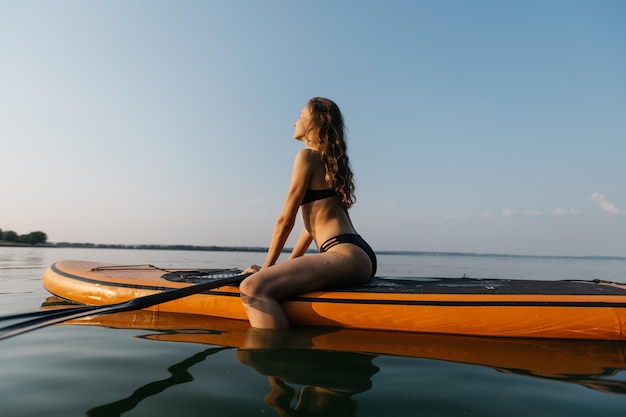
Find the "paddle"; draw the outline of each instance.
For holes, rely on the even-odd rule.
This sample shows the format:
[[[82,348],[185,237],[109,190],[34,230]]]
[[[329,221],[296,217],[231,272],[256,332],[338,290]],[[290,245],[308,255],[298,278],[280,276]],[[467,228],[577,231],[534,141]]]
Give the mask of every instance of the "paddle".
[[[206,282],[182,288],[169,290],[119,303],[97,306],[91,306],[24,313],[3,317],[2,320],[18,319],[28,317],[38,317],[33,319],[23,321],[0,329],[0,340],[2,340],[37,329],[66,321],[88,316],[102,314],[108,314],[143,309],[205,291],[227,285],[237,284],[251,274],[246,273],[213,280]]]

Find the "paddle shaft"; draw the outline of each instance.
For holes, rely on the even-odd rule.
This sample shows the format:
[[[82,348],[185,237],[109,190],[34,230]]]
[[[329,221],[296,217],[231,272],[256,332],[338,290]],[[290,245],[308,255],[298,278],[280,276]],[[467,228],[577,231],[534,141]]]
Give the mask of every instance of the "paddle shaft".
[[[212,281],[176,289],[166,291],[142,297],[137,298],[124,302],[99,306],[91,306],[57,310],[53,311],[48,311],[46,316],[24,321],[8,326],[0,328],[0,340],[6,339],[21,334],[44,327],[79,318],[93,315],[123,312],[144,309],[150,307],[223,286],[237,284],[251,274],[241,274],[234,276],[212,280]],[[23,313],[12,317],[16,318],[25,317],[40,314],[34,313]]]

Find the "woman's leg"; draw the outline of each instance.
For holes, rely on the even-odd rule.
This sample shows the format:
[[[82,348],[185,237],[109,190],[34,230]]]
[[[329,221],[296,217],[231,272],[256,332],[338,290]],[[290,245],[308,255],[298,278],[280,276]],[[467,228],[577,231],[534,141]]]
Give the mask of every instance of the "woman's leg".
[[[368,256],[362,249],[350,244],[342,244],[334,247],[328,252],[300,257],[283,262],[255,273],[243,281],[240,286],[241,297],[250,322],[253,327],[264,328],[287,328],[290,324],[279,301],[293,295],[330,287],[338,287],[361,284],[369,280],[371,272],[371,263]]]

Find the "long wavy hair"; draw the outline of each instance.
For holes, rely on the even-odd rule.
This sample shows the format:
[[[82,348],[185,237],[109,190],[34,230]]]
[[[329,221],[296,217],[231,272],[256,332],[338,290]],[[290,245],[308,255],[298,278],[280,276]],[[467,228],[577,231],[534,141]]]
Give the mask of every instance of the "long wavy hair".
[[[319,139],[318,149],[326,172],[325,179],[328,185],[338,196],[343,207],[348,209],[356,202],[355,191],[355,186],[348,156],[345,138],[345,127],[342,114],[338,106],[331,100],[319,97],[309,99],[308,106],[312,115],[312,123],[311,128]]]

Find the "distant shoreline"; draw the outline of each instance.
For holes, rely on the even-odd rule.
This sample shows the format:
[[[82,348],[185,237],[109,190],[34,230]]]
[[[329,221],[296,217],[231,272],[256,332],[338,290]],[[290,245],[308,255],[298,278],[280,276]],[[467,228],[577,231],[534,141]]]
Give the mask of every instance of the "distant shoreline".
[[[143,244],[135,245],[113,244],[75,243],[66,242],[48,243],[38,245],[31,245],[4,241],[0,241],[0,247],[51,248],[69,248],[102,249],[145,250],[168,250],[191,251],[230,252],[267,252],[268,248],[264,247],[232,246],[224,246],[168,245]],[[387,250],[375,251],[379,255],[416,256],[445,256],[468,257],[516,258],[544,258],[567,259],[585,259],[608,260],[626,260],[626,257],[610,256],[578,256],[556,255],[531,255],[509,254],[482,253],[460,252],[418,251]],[[291,252],[291,248],[286,248],[282,251],[286,253]],[[316,250],[309,250],[310,253],[316,253]]]
[[[36,247],[36,245],[31,245],[14,242],[2,241],[0,241],[0,247]]]
[[[0,247],[17,247],[58,248],[113,249],[121,249],[132,250],[136,249],[147,250],[176,250],[199,251],[231,251],[254,252],[265,252],[269,249],[260,247],[247,247],[243,246],[239,247],[223,246],[206,246],[184,245],[161,245],[147,244],[135,245],[113,244],[74,243],[66,242],[48,243],[36,245],[25,244],[14,242],[0,241]]]

